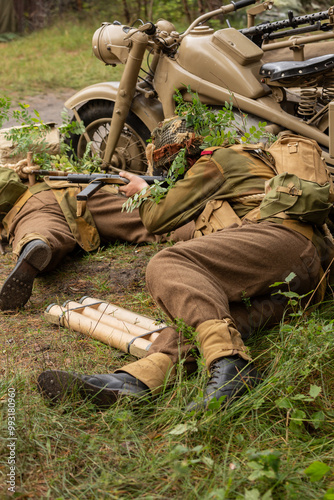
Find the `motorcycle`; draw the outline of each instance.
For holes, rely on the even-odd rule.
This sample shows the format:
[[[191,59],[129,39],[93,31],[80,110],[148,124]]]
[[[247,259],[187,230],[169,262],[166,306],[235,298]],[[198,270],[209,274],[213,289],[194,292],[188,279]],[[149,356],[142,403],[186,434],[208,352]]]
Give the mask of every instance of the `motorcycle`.
[[[178,33],[172,23],[166,20],[144,23],[138,27],[123,26],[120,22],[104,23],[94,34],[92,43],[94,55],[107,65],[125,64],[120,82],[103,82],[85,88],[66,101],[65,106],[74,113],[74,120],[83,120],[86,132],[78,136],[72,135],[72,147],[80,158],[89,143],[92,152],[100,155],[103,160],[103,168],[108,172],[127,170],[140,174],[146,171],[145,147],[151,131],[162,121],[176,114],[174,96],[176,89],[181,93],[185,102],[192,100],[192,92],[197,93],[202,103],[215,109],[223,107],[226,102],[232,102],[236,112],[240,112],[241,120],[246,115],[254,121],[267,121],[266,131],[275,134],[285,129],[316,140],[322,148],[327,162],[334,165],[334,54],[327,54],[304,60],[304,45],[333,37],[334,7],[319,13],[296,17],[290,12],[287,20],[254,25],[255,13],[269,9],[273,2],[269,1],[253,7],[253,14],[248,15],[248,27],[240,30],[231,27],[215,30],[204,23],[212,17],[229,13],[253,4],[255,0],[240,0],[221,7],[198,17],[183,33]],[[263,62],[264,54],[282,47],[291,47],[294,55],[294,61],[279,61]],[[146,51],[148,55],[147,70],[142,68]],[[283,36],[284,40],[280,42],[272,41]],[[316,31],[311,36],[305,33]],[[322,23],[326,18],[330,22]]]

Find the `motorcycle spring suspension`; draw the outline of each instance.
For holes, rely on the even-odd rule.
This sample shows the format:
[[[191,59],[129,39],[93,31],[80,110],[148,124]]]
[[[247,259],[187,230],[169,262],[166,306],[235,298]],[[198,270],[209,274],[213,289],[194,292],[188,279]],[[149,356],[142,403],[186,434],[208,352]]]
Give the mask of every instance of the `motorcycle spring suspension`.
[[[317,99],[317,88],[311,85],[316,82],[308,82],[308,85],[303,86],[300,91],[300,101],[298,107],[298,115],[302,117],[302,118],[306,120],[314,115],[316,111]]]
[[[322,98],[325,102],[329,102],[333,100],[334,98],[334,71],[333,71],[326,75],[325,74],[323,81]]]

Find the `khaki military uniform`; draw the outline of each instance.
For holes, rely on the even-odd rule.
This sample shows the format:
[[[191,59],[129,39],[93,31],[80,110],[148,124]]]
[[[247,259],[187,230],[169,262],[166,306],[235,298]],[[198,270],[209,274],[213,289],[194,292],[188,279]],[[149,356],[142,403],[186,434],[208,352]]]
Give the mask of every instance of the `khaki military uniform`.
[[[52,250],[52,258],[46,270],[50,270],[56,267],[60,261],[78,245],[85,251],[92,251],[97,249],[100,245],[117,241],[124,241],[137,244],[161,241],[166,241],[167,237],[152,234],[143,226],[137,209],[130,213],[122,212],[122,206],[125,200],[124,196],[117,195],[114,189],[109,186],[104,187],[87,200],[87,204],[80,216],[77,215],[77,208],[76,195],[80,189],[72,186],[53,189],[47,184],[43,182],[29,188],[3,220],[3,224],[9,237],[9,241],[12,245],[14,255],[18,257],[24,245],[36,238],[46,242]],[[193,224],[188,224],[173,234],[173,241],[189,239],[194,231]]]
[[[34,239],[42,239],[52,248],[52,258],[47,270],[54,268],[69,252],[73,251],[77,244],[86,251],[96,250],[100,244],[119,240],[137,244],[148,242],[171,240],[175,242],[187,240],[205,233],[202,217],[208,218],[204,209],[208,207],[213,214],[210,221],[218,221],[219,228],[232,223],[234,219],[223,222],[218,216],[223,201],[238,195],[251,195],[263,193],[264,182],[273,176],[272,169],[255,156],[244,150],[242,146],[237,145],[230,148],[217,148],[213,156],[208,152],[189,170],[182,181],[178,181],[178,189],[174,189],[157,205],[155,201],[149,200],[142,206],[140,216],[137,209],[130,213],[122,212],[122,206],[125,200],[112,186],[105,186],[90,198],[78,217],[76,195],[82,189],[65,182],[47,181],[39,183],[28,189],[5,218],[3,223],[12,245],[14,255],[18,256],[25,244]],[[243,216],[259,203],[251,200],[241,203],[235,202],[234,207],[239,216]],[[250,146],[251,153],[259,148]],[[209,231],[217,229],[216,225]]]
[[[287,305],[287,299],[279,294],[273,295],[280,287],[270,288],[275,282],[283,282],[292,271],[296,276],[290,283],[290,289],[301,295],[315,289],[322,274],[322,262],[327,258],[327,250],[322,237],[308,224],[280,219],[258,222],[248,220],[251,206],[242,204],[242,196],[258,193],[266,178],[274,175],[266,164],[253,159],[248,153],[243,158],[232,148],[215,151],[209,160],[204,156],[188,173],[185,179],[178,182],[161,203],[169,210],[170,220],[159,204],[156,209],[151,201],[145,202],[141,212],[144,223],[149,220],[148,227],[163,231],[188,217],[184,214],[195,213],[198,206],[203,207],[198,190],[206,193],[210,200],[219,198],[230,201],[231,208],[244,220],[202,237],[179,243],[158,253],[150,262],[147,268],[147,285],[154,299],[171,319],[179,318],[195,330],[207,367],[218,358],[236,354],[247,360],[251,358],[244,342],[254,330],[264,326],[268,327],[280,321]],[[153,342],[146,358],[121,368],[146,384],[154,393],[159,392],[169,374],[173,374],[179,355],[184,356],[188,370],[195,369],[189,351],[191,346],[176,329],[169,327],[161,332],[157,340]],[[183,211],[178,212],[178,203],[173,202],[174,194],[177,200],[183,199]],[[202,170],[203,185],[199,182]]]

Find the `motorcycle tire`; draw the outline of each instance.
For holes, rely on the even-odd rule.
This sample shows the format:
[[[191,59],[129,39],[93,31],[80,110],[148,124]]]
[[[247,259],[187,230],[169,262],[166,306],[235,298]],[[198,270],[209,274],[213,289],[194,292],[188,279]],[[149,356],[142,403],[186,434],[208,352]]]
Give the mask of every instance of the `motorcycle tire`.
[[[150,137],[150,131],[141,120],[130,111],[127,117],[120,137],[110,163],[104,168],[108,172],[113,172],[121,170],[126,170],[134,173],[141,174],[145,173],[147,169],[147,163],[145,152],[147,141]],[[93,151],[103,158],[114,108],[114,103],[110,101],[98,100],[86,102],[78,111],[79,115],[85,126],[92,143]],[[78,158],[82,158],[86,151],[87,145],[87,140],[84,134],[79,135],[75,134],[71,134],[66,140]],[[72,121],[76,121],[74,117]]]

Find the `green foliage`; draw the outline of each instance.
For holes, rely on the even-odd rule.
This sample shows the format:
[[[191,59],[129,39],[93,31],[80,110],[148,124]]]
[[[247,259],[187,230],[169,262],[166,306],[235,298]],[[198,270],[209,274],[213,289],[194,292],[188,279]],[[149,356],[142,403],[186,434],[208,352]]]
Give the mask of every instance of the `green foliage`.
[[[133,196],[128,198],[126,202],[123,205],[123,211],[132,212],[135,208],[139,208],[144,201],[148,199],[152,199],[158,204],[161,199],[165,197],[168,192],[175,184],[178,178],[184,174],[187,166],[186,153],[186,149],[182,148],[179,152],[169,169],[164,181],[155,180],[153,185],[147,186],[139,193],[137,193]]]
[[[90,147],[90,143],[87,143],[85,151],[81,159],[78,158],[70,145],[65,141],[68,139],[74,134],[80,135],[84,133],[85,129],[84,123],[81,121],[72,121],[66,109],[61,112],[62,123],[58,128],[61,135],[60,148],[60,155],[50,155],[49,161],[52,168],[72,172],[85,173],[89,174],[99,172],[101,171],[102,159],[98,154],[92,154]]]
[[[45,138],[50,129],[50,127],[42,121],[38,112],[35,109],[32,116],[28,111],[30,105],[19,103],[19,108],[10,112],[11,102],[9,98],[4,97],[0,99],[0,105],[1,109],[0,114],[0,120],[1,126],[12,117],[17,122],[18,126],[17,128],[13,128],[4,134],[6,139],[13,142],[14,146],[13,155],[21,153],[25,154],[30,151],[34,153],[35,159],[42,157],[43,159],[47,144]],[[38,149],[39,153],[35,154]]]
[[[259,122],[257,127],[251,126],[247,131],[247,115],[242,114],[242,123],[240,124],[236,117],[232,101],[226,102],[222,108],[214,111],[206,105],[201,102],[197,93],[192,91],[189,85],[186,92],[191,95],[191,102],[185,102],[182,93],[177,89],[174,95],[174,99],[176,103],[176,114],[185,117],[187,127],[193,127],[196,133],[203,137],[202,149],[214,146],[220,146],[240,142],[249,143],[258,142],[265,137],[273,140],[273,136],[265,131],[266,122]]]
[[[59,132],[61,133],[64,138],[70,138],[71,134],[75,134],[79,135],[83,133],[84,133],[85,129],[84,124],[82,121],[78,121],[76,120],[72,121],[67,110],[65,108],[61,113],[62,123],[59,128]]]
[[[309,467],[304,470],[304,472],[309,478],[311,482],[316,482],[324,478],[324,476],[330,472],[331,468],[323,462],[315,461]]]
[[[309,478],[312,484],[316,482],[321,481],[330,473],[334,474],[334,468],[329,467],[328,465],[324,463],[319,461],[315,461],[308,467],[303,471]],[[322,498],[322,500],[334,500],[334,488],[329,488],[326,492]]]
[[[258,452],[253,450],[249,450],[247,454],[250,459],[248,465],[253,471],[248,478],[249,480],[253,481],[258,479],[265,480],[280,480],[279,471],[281,453],[276,450],[266,450]]]
[[[312,411],[312,405],[308,405],[309,410],[306,410],[306,406],[305,403],[313,403],[317,397],[321,392],[321,387],[313,385],[310,385],[309,395],[301,394],[292,394],[281,398],[276,401],[276,407],[287,410],[287,419],[290,429],[298,432],[303,423],[310,422],[313,426],[316,429],[320,428],[327,418],[323,411]],[[291,385],[286,391],[288,394],[294,389]],[[300,408],[301,405],[303,409]]]
[[[323,498],[323,500],[334,500],[334,488],[329,488],[325,494]]]
[[[191,474],[192,466],[199,464],[204,464],[207,468],[212,469],[214,466],[214,462],[206,452],[207,448],[203,445],[198,445],[192,448],[185,445],[179,444],[172,448],[169,455],[170,459],[173,464],[174,472],[175,476],[181,476]],[[189,423],[187,424],[180,424],[170,431],[169,434],[175,436],[189,432],[197,432],[197,428],[195,423]]]
[[[9,112],[11,105],[11,99],[5,96],[4,97],[0,97],[0,127],[3,127],[4,123],[6,122],[8,118]]]
[[[9,42],[14,40],[18,38],[18,35],[14,33],[8,32],[6,33],[1,33],[0,36],[0,42],[3,43]]]
[[[194,92],[188,86],[187,91],[192,97],[191,103],[184,101],[182,94],[177,89],[173,97],[176,103],[175,113],[179,116],[185,118],[187,128],[193,128],[196,134],[203,137],[203,141],[200,147],[204,149],[215,146],[221,146],[233,144],[240,141],[246,143],[258,142],[262,138],[266,137],[272,140],[273,136],[265,132],[266,122],[259,122],[258,127],[253,126],[247,131],[242,129],[236,119],[233,108],[232,102],[226,102],[222,109],[214,111],[200,101],[198,94]],[[186,148],[182,148],[174,160],[167,174],[166,179],[162,182],[157,181],[152,185],[143,189],[142,191],[129,198],[123,205],[123,209],[130,212],[139,207],[145,200],[150,199],[158,203],[176,183],[177,179],[183,176],[187,168]],[[247,116],[243,115],[244,126],[246,126]]]
[[[17,127],[10,128],[5,134],[5,138],[13,143],[14,147],[12,152],[12,156],[19,154],[27,155],[28,151],[33,153],[32,161],[37,165],[42,165],[44,169],[53,170],[60,170],[72,172],[93,173],[100,171],[102,160],[98,155],[92,155],[90,148],[90,143],[87,144],[86,151],[81,159],[77,159],[72,149],[64,140],[72,134],[82,134],[85,129],[83,122],[71,121],[66,109],[62,113],[62,123],[58,129],[61,135],[60,142],[60,154],[53,155],[49,153],[46,137],[52,128],[41,120],[39,113],[34,109],[30,115],[29,111],[30,105],[19,103],[19,109],[11,111],[11,99],[4,97],[0,99],[0,123],[2,125],[11,118],[16,121]]]
[[[287,287],[287,290],[283,290],[279,289],[271,295],[280,295],[288,299],[288,304],[289,316],[294,317],[302,316],[304,313],[302,306],[303,299],[313,294],[313,290],[307,293],[301,295],[295,292],[291,291],[290,286],[290,282],[296,277],[295,273],[291,272],[285,279],[283,282],[276,282],[269,286],[277,288],[283,285]]]

